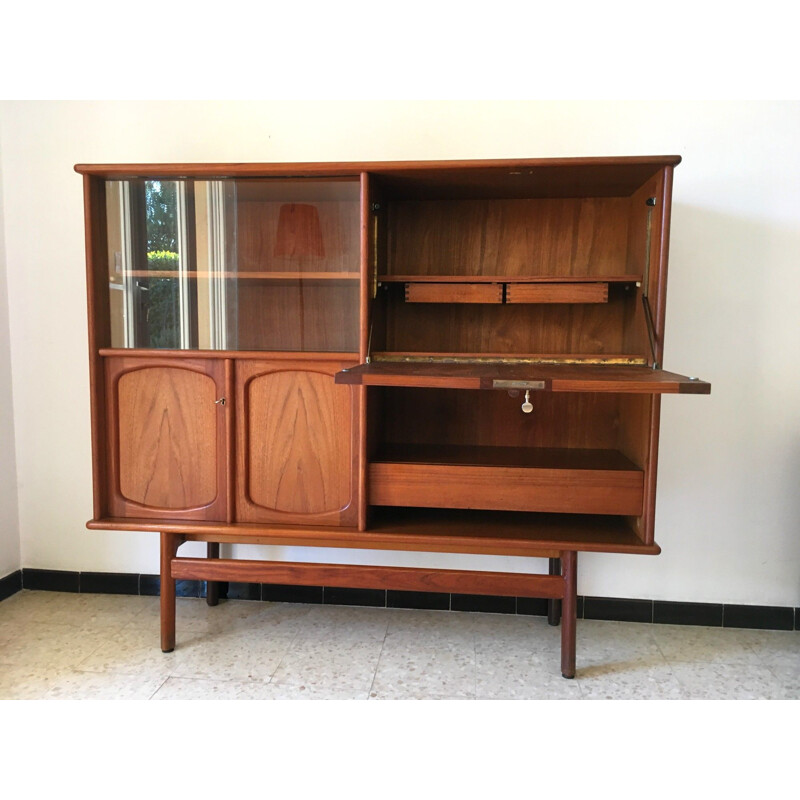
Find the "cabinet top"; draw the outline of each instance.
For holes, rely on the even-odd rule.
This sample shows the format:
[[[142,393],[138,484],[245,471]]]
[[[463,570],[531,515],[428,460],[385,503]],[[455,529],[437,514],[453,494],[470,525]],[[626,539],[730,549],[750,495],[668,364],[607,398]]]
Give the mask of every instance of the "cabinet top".
[[[74,169],[82,175],[114,180],[137,178],[255,179],[260,178],[357,178],[363,173],[369,173],[392,197],[403,198],[469,195],[504,196],[573,196],[586,194],[627,197],[662,169],[676,166],[682,159],[676,155],[646,156],[479,160],[356,162],[230,163],[77,164]]]
[[[141,176],[188,177],[211,176],[249,177],[266,176],[340,176],[355,175],[361,172],[386,173],[400,173],[410,171],[488,170],[507,170],[533,168],[604,167],[629,167],[660,168],[664,166],[675,166],[681,162],[680,155],[662,155],[658,156],[590,157],[521,159],[498,159],[418,161],[352,162],[193,163],[76,164],[74,168],[77,173],[110,178]]]

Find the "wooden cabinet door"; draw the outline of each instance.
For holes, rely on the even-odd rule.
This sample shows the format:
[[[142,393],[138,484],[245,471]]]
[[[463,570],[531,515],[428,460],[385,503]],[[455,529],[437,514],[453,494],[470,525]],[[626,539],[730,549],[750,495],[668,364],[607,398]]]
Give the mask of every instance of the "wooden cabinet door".
[[[225,361],[212,359],[139,357],[113,357],[106,360],[109,435],[108,498],[111,516],[122,517],[227,521],[227,402],[220,402],[226,395]]]
[[[331,361],[302,361],[266,362],[245,360],[236,362],[237,494],[236,520],[246,522],[279,522],[294,524],[354,525],[357,517],[356,482],[357,453],[354,441],[356,404],[352,387],[335,385],[334,374],[348,364]]]

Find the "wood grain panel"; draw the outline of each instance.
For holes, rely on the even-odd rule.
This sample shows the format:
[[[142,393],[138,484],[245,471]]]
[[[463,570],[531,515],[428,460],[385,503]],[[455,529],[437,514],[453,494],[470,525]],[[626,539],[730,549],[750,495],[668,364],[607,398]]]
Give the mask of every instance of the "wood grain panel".
[[[571,198],[567,199],[474,200],[395,202],[390,204],[390,249],[389,274],[416,275],[467,275],[588,276],[617,275],[625,273],[629,202],[627,198]]]
[[[656,544],[645,544],[628,525],[626,518],[609,515],[582,515],[423,508],[374,507],[369,529],[361,532],[356,528],[282,523],[256,524],[111,518],[89,521],[86,527],[92,530],[164,531],[181,534],[192,540],[267,545],[356,548],[421,552],[445,552],[543,557],[558,557],[563,549],[598,552],[658,554],[661,548]]]
[[[418,568],[258,561],[248,560],[239,561],[223,559],[179,558],[171,560],[171,574],[173,579],[188,580],[259,582],[298,585],[458,593],[561,598],[564,593],[564,580],[559,576],[532,574],[513,574],[472,570],[422,569]]]
[[[508,388],[494,385],[496,381],[540,382],[539,390],[558,392],[594,392],[662,394],[669,393],[710,394],[710,383],[663,370],[656,370],[641,366],[624,365],[477,363],[383,362],[357,365],[336,375],[336,383],[364,385],[470,389],[491,389]]]
[[[192,371],[163,367],[149,367],[127,373],[119,378],[117,387],[119,426],[120,490],[125,499],[147,506],[174,510],[209,505],[216,497],[215,386],[211,378]]]
[[[570,513],[639,515],[642,510],[643,475],[642,471],[528,468],[497,466],[481,466],[380,462],[371,464],[369,470],[369,500],[374,505],[486,509],[505,511],[532,511]]]
[[[503,284],[467,283],[407,283],[405,287],[405,301],[411,303],[503,303]]]
[[[315,352],[357,352],[359,348],[359,282],[319,282],[298,280],[284,284],[240,283],[238,287],[238,305],[236,311],[235,341],[241,350],[302,351]]]
[[[110,504],[115,514],[164,518],[211,519],[227,520],[227,444],[226,405],[215,401],[225,397],[225,362],[197,359],[171,362],[162,358],[107,358],[106,373],[109,390]]]
[[[358,460],[354,440],[356,406],[351,388],[335,386],[333,377],[338,365],[283,362],[268,363],[247,361],[236,364],[238,466],[237,519],[252,522],[290,519],[299,522],[322,522],[333,525],[350,524],[356,510],[354,468]]]
[[[506,303],[608,303],[608,283],[551,283],[542,285],[530,284],[508,284],[506,288]]]

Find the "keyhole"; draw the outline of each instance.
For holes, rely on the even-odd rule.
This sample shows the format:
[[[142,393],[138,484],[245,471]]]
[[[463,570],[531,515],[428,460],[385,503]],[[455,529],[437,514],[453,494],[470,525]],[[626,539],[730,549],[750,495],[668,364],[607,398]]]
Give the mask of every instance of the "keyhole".
[[[533,409],[533,405],[530,402],[530,390],[526,390],[525,395],[525,400],[521,407],[523,412],[527,414],[531,413]]]

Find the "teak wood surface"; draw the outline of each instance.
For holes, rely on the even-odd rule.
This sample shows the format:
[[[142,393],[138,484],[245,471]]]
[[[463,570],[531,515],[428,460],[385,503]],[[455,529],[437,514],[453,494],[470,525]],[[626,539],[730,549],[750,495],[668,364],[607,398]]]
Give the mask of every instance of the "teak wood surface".
[[[661,393],[708,394],[710,384],[662,369],[672,180],[678,156],[376,163],[77,165],[84,177],[94,489],[93,529],[161,531],[162,649],[175,647],[175,578],[211,581],[236,580],[541,596],[563,600],[562,675],[575,676],[577,551],[657,554],[654,529]],[[111,302],[108,282],[164,280],[172,273],[134,269],[124,276],[112,266],[121,245],[119,204],[105,180],[131,180],[139,198],[145,179],[188,179],[187,194],[201,193],[202,181],[221,181],[237,212],[221,222],[233,247],[213,274],[201,254],[208,243],[199,229],[187,252],[190,300],[202,282],[218,276],[235,305],[228,309],[227,351],[120,349],[120,291]],[[218,558],[220,544],[234,543],[560,558],[561,574],[536,576],[360,566],[241,562]],[[182,541],[210,542],[208,560],[175,557]],[[144,212],[135,210],[133,249],[143,258]],[[528,388],[534,412],[524,415],[519,407]]]
[[[177,580],[235,581],[354,588],[364,588],[493,595],[497,594],[524,597],[560,598],[564,596],[564,583],[560,576],[463,570],[429,569],[358,565],[318,564],[221,559],[189,558],[182,557],[172,560],[171,576]]]
[[[645,393],[655,394],[674,393],[707,394],[711,391],[708,383],[666,371],[634,366],[603,365],[475,364],[384,362],[375,362],[346,369],[336,375],[336,383],[369,385],[465,389],[493,389],[496,381],[541,382],[542,386],[532,388],[545,391],[562,392],[582,392]]]
[[[272,522],[351,525],[357,520],[357,480],[358,454],[354,437],[358,422],[358,408],[353,389],[336,385],[332,377],[344,364],[282,361],[269,362],[245,361],[236,364],[235,390],[237,414],[237,520],[244,522]]]
[[[372,462],[369,472],[369,502],[375,505],[431,507],[572,513],[638,515],[643,511],[643,473],[638,470],[581,470],[417,463]]]
[[[505,303],[608,303],[608,283],[603,283],[570,283],[530,284],[508,284],[505,293]]]
[[[225,362],[200,359],[183,359],[176,361],[152,357],[146,358],[106,358],[106,377],[108,433],[108,504],[112,515],[207,520],[226,520],[228,497],[228,445],[227,406],[222,401],[227,395]]]
[[[108,518],[88,521],[87,528],[99,530],[159,531],[183,535],[191,540],[275,545],[343,548],[537,557],[558,557],[558,552],[566,548],[582,551],[657,555],[661,549],[656,543],[644,543],[625,518],[609,515],[535,514],[531,513],[420,508],[374,507],[368,530],[360,531],[355,527],[306,525],[201,522],[173,520],[153,520],[137,518]]]

